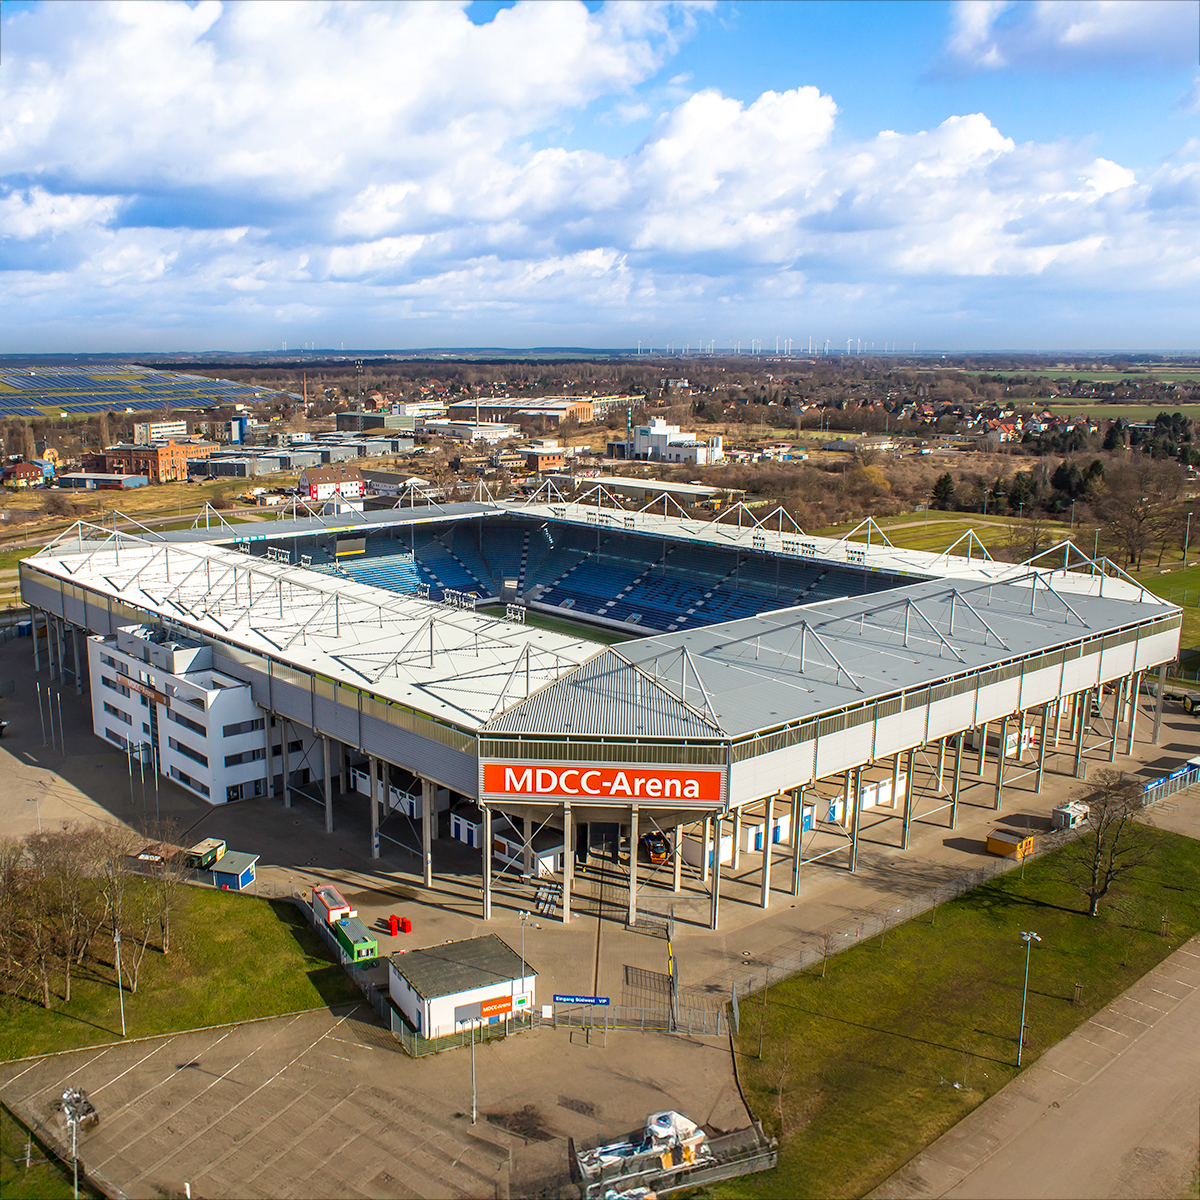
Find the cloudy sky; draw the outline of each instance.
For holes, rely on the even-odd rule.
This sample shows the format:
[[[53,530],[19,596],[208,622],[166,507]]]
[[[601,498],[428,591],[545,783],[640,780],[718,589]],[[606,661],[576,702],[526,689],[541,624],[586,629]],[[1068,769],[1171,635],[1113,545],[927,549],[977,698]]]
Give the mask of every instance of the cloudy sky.
[[[1200,8],[1196,0],[973,0],[871,3],[432,3],[2,2],[0,13],[0,351],[261,349],[315,347],[740,345],[777,340],[917,349],[1197,348],[1200,343]]]

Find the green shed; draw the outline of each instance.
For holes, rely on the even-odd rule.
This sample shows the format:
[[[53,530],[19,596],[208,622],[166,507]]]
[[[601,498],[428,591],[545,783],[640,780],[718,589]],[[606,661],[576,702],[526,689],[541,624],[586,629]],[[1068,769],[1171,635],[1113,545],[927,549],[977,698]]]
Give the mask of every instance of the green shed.
[[[354,962],[369,961],[375,959],[378,954],[377,941],[370,934],[363,922],[356,917],[347,917],[332,924],[331,928],[339,944]]]

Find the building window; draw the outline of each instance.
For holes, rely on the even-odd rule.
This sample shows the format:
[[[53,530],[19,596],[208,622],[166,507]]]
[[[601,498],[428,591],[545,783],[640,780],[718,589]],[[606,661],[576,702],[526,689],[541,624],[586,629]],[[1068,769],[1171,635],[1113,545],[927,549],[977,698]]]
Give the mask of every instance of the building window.
[[[181,725],[202,736],[207,737],[207,730],[205,726],[184,716],[173,709],[168,709],[168,715],[169,719],[176,723]]]
[[[230,737],[264,729],[264,719],[260,718],[226,725],[223,728],[223,736]]]
[[[103,707],[105,712],[115,717],[119,720],[127,725],[132,725],[132,716],[120,710],[107,702],[104,702]]]
[[[177,767],[173,766],[170,769],[170,775],[175,780],[206,798],[210,796],[210,791],[208,787],[182,772]]]
[[[126,686],[104,676],[100,676],[102,685],[115,691],[128,699],[131,695],[130,689]]]
[[[110,728],[106,728],[105,734],[107,739],[113,742],[122,748],[127,748],[130,744],[128,740],[122,735]]]
[[[181,754],[206,767],[208,766],[208,758],[194,749],[178,741],[174,738],[169,738],[169,744],[170,748]]]
[[[236,766],[265,758],[265,749],[261,747],[255,749],[246,751],[239,753],[225,756],[225,767],[231,767]]]

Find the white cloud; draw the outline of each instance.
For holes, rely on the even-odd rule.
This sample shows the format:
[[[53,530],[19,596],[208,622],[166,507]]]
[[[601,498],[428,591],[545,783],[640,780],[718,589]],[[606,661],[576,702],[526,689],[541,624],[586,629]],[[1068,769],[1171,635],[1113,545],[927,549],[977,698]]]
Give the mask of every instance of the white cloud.
[[[1127,66],[1140,63],[1186,63],[1195,59],[1198,11],[1196,0],[1021,0],[957,0],[951,10],[951,28],[946,47],[947,60],[956,69],[995,70],[1010,67],[1065,67],[1101,64]]]
[[[925,131],[839,141],[835,98],[811,86],[764,93],[749,104],[707,89],[674,100],[639,147],[621,157],[556,145],[556,130],[586,105],[635,114],[692,18],[686,7],[620,4],[593,14],[579,4],[521,5],[476,28],[455,5],[207,4],[48,6],[9,21],[0,91],[0,268],[10,297],[7,346],[21,349],[39,327],[60,333],[65,319],[112,331],[161,329],[178,344],[270,344],[277,330],[298,343],[335,328],[349,345],[452,341],[621,341],[632,327],[699,329],[754,313],[776,320],[819,311],[822,321],[890,305],[954,314],[988,310],[988,296],[1022,295],[1022,315],[1053,290],[1088,299],[1193,287],[1200,281],[1200,153],[1191,145],[1145,178],[1072,142],[1017,144],[981,112],[956,115]],[[1019,63],[1002,4],[962,9],[960,56]],[[1099,45],[1079,8],[1054,36]]]

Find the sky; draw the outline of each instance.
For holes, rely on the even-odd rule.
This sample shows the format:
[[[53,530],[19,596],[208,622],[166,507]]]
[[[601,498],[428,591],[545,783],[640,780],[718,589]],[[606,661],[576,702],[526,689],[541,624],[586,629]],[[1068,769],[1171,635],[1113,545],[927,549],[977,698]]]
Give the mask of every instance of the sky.
[[[873,351],[1200,349],[1200,2],[1194,0],[978,0],[643,3],[420,3],[0,0],[0,353],[549,346],[808,350],[809,345]]]

